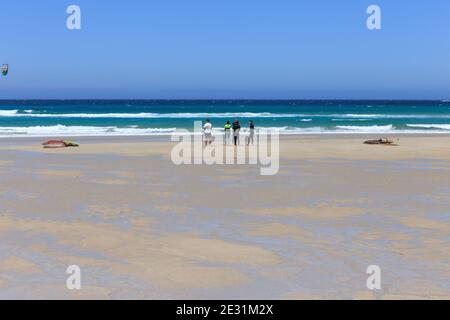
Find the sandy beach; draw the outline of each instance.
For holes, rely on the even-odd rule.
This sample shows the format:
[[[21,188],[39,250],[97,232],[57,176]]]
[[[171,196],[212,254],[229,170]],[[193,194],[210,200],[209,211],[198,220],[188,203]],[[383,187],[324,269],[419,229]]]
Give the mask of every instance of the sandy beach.
[[[398,146],[365,146],[361,141],[374,136],[356,135],[281,136],[279,173],[272,176],[261,176],[258,165],[174,165],[169,156],[174,143],[167,137],[73,138],[82,145],[78,148],[45,150],[40,145],[44,138],[0,139],[0,299],[336,299],[450,299],[450,136],[401,135]],[[82,290],[66,289],[66,267],[77,264],[82,270]],[[382,273],[382,290],[369,291],[366,286],[368,265],[379,265]]]

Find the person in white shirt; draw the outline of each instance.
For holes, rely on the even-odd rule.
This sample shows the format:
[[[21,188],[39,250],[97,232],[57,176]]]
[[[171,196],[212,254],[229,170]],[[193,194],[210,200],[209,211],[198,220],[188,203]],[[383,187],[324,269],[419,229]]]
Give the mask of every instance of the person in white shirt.
[[[211,144],[212,142],[212,125],[209,120],[210,119],[207,119],[203,127],[204,137],[205,145]]]

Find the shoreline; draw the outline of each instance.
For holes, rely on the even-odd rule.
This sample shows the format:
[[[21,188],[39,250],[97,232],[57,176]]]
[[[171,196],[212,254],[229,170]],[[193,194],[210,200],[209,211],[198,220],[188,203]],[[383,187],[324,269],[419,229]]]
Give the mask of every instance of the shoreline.
[[[395,138],[408,137],[450,137],[450,132],[440,132],[426,133],[422,132],[414,133],[360,133],[357,132],[353,133],[324,133],[284,134],[280,134],[280,139],[290,139],[305,138],[309,139],[314,138],[328,138],[332,139],[341,138],[352,138],[367,137],[371,138],[378,137],[391,137]],[[62,136],[53,135],[33,136],[0,136],[0,141],[25,140],[59,139],[64,140],[74,140],[78,139],[89,140],[126,140],[130,139],[145,140],[161,140],[170,141],[171,134],[156,134],[154,135],[98,135]]]

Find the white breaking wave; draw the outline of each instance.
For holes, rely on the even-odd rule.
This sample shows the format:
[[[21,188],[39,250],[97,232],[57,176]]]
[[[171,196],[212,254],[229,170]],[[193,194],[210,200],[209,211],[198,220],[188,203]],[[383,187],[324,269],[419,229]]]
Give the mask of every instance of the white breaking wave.
[[[33,110],[25,110],[26,113],[19,113],[18,110],[0,110],[0,116],[11,117],[29,117],[52,118],[203,118],[273,118],[282,118],[303,117],[303,114],[276,114],[267,112],[255,113],[249,112],[231,113],[67,113],[63,114],[37,113],[28,112]]]
[[[18,110],[0,110],[0,116],[15,116],[17,114]]]
[[[343,118],[339,118],[341,119],[331,119],[331,121],[340,122],[344,122],[361,121],[371,121],[371,119],[367,118],[353,118],[349,119]]]
[[[338,118],[358,118],[379,119],[392,119],[413,118],[421,119],[436,118],[443,118],[445,119],[450,118],[450,115],[438,114],[440,115],[424,114],[344,114],[346,115],[332,114],[334,115],[329,115]]]
[[[176,132],[177,128],[138,128],[134,126],[122,128],[113,126],[102,127],[94,126],[72,126],[57,125],[53,126],[8,127],[0,127],[0,138],[13,137],[69,137],[92,136],[154,136],[169,135]],[[386,126],[338,126],[334,128],[314,127],[301,128],[288,126],[282,127],[258,127],[257,132],[277,131],[282,135],[305,135],[328,134],[385,134],[436,133],[450,132],[450,131],[434,130],[421,130],[417,129],[407,130],[398,130],[392,125]],[[217,135],[223,134],[223,129],[214,129],[213,133]],[[249,129],[243,128],[240,133],[246,134]],[[450,125],[448,125],[448,130],[450,130]]]
[[[431,129],[435,129],[450,130],[450,124],[407,124],[408,127],[419,128]]]
[[[165,135],[169,135],[176,132],[178,128],[137,128],[133,126],[122,128],[111,126],[106,127],[90,126],[72,126],[56,125],[54,126],[41,126],[19,127],[0,127],[0,137],[57,137],[80,136],[142,136]],[[256,129],[260,132],[271,131],[275,130],[282,134],[297,134],[320,133],[325,131],[319,127],[306,128],[288,127],[263,127]],[[223,129],[214,129],[214,134],[223,134]],[[248,132],[248,128],[243,128],[241,131],[242,135]]]
[[[84,136],[124,136],[147,135],[166,135],[176,131],[176,128],[130,128],[106,127],[84,126],[72,126],[57,125],[53,126],[42,126],[20,127],[0,127],[0,137],[51,137]]]
[[[345,131],[349,131],[363,133],[387,133],[395,131],[394,127],[393,125],[379,126],[376,125],[372,126],[336,126],[337,129],[340,129]]]

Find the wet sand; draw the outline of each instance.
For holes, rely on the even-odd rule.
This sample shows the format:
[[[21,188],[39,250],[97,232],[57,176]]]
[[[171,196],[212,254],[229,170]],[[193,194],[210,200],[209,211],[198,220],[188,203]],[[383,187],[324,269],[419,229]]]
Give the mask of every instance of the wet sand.
[[[81,144],[79,148],[44,150],[39,144],[44,138],[0,139],[0,299],[290,299],[450,299],[450,136],[401,136],[398,146],[364,146],[361,141],[374,137],[356,136],[301,136],[281,137],[280,172],[273,176],[262,176],[258,165],[174,165],[169,158],[173,144],[167,137],[72,138]],[[70,265],[79,265],[82,273],[82,290],[66,289],[66,268]],[[366,286],[368,265],[379,265],[382,273],[381,290],[369,291]]]

